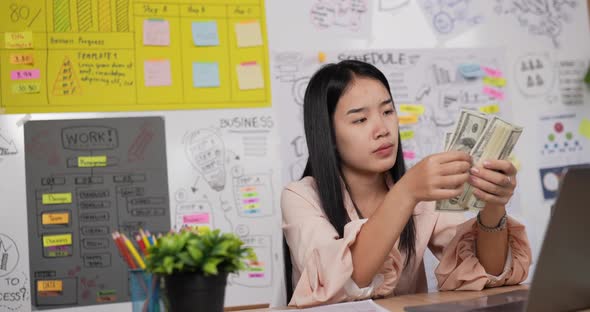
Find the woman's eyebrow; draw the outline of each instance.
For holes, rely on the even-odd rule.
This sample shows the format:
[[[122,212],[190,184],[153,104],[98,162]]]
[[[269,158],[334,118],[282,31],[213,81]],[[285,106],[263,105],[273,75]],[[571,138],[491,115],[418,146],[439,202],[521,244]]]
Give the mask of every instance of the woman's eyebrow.
[[[357,113],[359,113],[367,110],[367,107],[365,106],[357,108],[353,108],[347,111],[346,115]],[[390,98],[388,99],[383,101],[379,104],[379,108],[380,107],[394,103],[392,102],[394,101]]]

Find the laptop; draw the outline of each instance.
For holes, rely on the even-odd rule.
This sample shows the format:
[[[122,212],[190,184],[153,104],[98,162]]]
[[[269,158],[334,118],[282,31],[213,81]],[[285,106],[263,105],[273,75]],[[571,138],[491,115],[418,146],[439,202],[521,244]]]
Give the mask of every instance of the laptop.
[[[567,170],[561,182],[557,200],[554,205],[530,288],[526,290],[519,290],[462,301],[411,307],[404,308],[407,312],[462,311],[533,311],[538,312],[573,311],[590,308],[590,167],[576,167]]]

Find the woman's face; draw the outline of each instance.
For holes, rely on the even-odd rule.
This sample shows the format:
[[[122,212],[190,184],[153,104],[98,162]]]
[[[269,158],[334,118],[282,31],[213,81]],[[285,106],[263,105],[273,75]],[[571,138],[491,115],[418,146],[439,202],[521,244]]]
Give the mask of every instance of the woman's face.
[[[355,77],[347,89],[339,99],[333,118],[333,123],[337,149],[342,161],[342,165],[348,169],[365,173],[382,173],[392,168],[396,160],[398,144],[398,119],[391,96],[385,87],[379,80],[362,77]]]

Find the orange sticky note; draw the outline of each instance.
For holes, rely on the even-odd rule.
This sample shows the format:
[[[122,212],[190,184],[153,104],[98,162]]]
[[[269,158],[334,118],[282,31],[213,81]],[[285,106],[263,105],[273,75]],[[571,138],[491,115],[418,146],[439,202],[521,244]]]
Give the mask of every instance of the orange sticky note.
[[[34,63],[34,59],[33,54],[10,54],[10,63],[16,65],[33,65]]]
[[[400,115],[398,118],[399,124],[401,125],[414,124],[418,122],[418,116],[416,115]]]
[[[323,52],[319,52],[318,55],[318,59],[320,63],[324,63],[326,60],[326,54]]]
[[[67,224],[69,223],[69,213],[44,213],[42,216],[42,224],[45,225]]]
[[[24,31],[22,32],[5,32],[5,49],[33,49],[33,35],[31,31]]]
[[[37,290],[38,292],[59,291],[63,291],[63,281],[61,280],[41,280],[37,281]]]
[[[241,48],[242,47],[246,47],[261,46],[263,42],[262,37],[260,24],[258,20],[251,21],[245,21],[235,24],[236,37],[237,41],[237,46]]]

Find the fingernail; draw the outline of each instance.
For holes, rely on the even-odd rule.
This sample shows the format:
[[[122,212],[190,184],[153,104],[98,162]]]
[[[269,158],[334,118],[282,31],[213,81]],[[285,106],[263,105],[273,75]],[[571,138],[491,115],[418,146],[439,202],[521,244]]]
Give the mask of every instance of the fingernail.
[[[479,173],[479,169],[475,168],[477,167],[473,167],[470,169],[471,173],[475,174]]]
[[[483,165],[486,166],[490,165],[490,162],[489,161],[485,161],[484,160]]]
[[[469,176],[469,180],[472,182],[475,182],[477,180],[476,177],[472,176]]]

